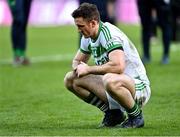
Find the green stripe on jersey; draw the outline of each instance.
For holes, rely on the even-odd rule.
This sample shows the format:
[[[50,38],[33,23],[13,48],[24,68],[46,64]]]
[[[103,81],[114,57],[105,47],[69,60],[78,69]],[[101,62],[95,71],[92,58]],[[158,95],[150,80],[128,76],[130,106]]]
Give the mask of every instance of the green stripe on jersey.
[[[107,27],[108,26],[105,26],[106,30],[107,31],[110,38],[111,40],[112,37],[110,31]]]
[[[102,29],[101,27],[102,31],[102,33],[103,33],[107,43],[112,39],[112,37],[110,31],[107,27],[108,26],[102,25]],[[116,42],[114,43],[113,41],[111,42],[107,45],[107,49],[105,49],[109,52],[113,50],[113,49],[122,48],[122,45]]]
[[[83,50],[84,49],[80,48],[80,51],[85,54],[91,54],[91,52]]]
[[[107,50],[108,52],[109,54],[109,52],[114,50],[117,49],[121,49],[122,47],[122,45],[118,44],[117,45],[111,44],[113,45],[109,45]]]
[[[141,82],[141,83],[134,85],[137,87],[141,87],[145,85],[145,83]]]
[[[111,38],[112,38],[109,30],[106,26],[103,25],[102,28],[101,28],[106,40],[107,43]]]
[[[142,90],[147,87],[146,86],[143,82],[142,82],[139,84],[135,84],[135,89],[138,90]]]
[[[102,32],[105,38],[106,42],[108,41],[108,38],[106,33],[103,29],[102,27]]]
[[[91,47],[91,49],[92,53],[95,58],[99,57],[105,53],[106,51],[106,49],[101,45],[100,45],[96,47]]]

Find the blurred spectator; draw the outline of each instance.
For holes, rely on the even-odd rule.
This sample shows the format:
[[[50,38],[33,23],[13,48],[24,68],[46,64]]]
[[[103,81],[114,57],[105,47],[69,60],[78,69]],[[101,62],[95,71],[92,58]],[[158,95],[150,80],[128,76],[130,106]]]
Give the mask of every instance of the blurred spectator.
[[[28,65],[29,63],[29,61],[25,54],[26,50],[26,30],[28,19],[29,14],[30,10],[31,2],[33,0],[8,0],[8,2],[12,15],[13,20],[11,28],[11,34],[12,46],[14,54],[14,58],[13,65],[17,66],[22,65]]]
[[[116,15],[116,0],[108,0],[107,9],[109,18],[109,22],[115,25],[117,24]]]
[[[142,31],[142,37],[143,51],[143,55],[142,59],[143,63],[148,63],[151,61],[150,48],[150,39],[152,32],[152,13],[152,9],[155,9],[156,11],[158,24],[160,27],[162,31],[162,38],[164,50],[163,49],[163,54],[161,62],[163,64],[168,64],[169,62],[169,53],[171,37],[172,32],[171,25],[171,1],[169,0],[137,0],[137,2],[139,13],[141,19]]]
[[[105,22],[109,22],[115,25],[116,23],[115,12],[114,14],[115,8],[115,4],[116,0],[79,0],[79,4],[81,4],[85,2],[89,3],[94,4],[96,5],[100,13],[101,21]]]
[[[151,12],[152,16],[152,26],[151,39],[153,41],[156,39],[157,35],[157,25],[158,21],[157,23],[157,17],[156,10],[154,9],[152,9],[152,14]]]
[[[173,35],[172,39],[175,41],[180,41],[180,0],[172,0],[172,21],[173,33],[172,37]]]

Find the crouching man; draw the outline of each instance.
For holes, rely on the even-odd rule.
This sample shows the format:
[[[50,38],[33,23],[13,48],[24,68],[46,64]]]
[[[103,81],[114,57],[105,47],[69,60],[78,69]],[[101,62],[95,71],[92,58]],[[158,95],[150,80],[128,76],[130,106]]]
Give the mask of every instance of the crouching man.
[[[150,97],[151,92],[150,89],[150,84],[144,67],[142,63],[138,53],[134,45],[128,38],[120,29],[113,25],[107,22],[105,23],[101,22],[100,18],[99,13],[96,6],[92,4],[83,3],[72,13],[72,17],[73,17],[78,30],[82,35],[80,48],[74,58],[72,62],[72,71],[67,73],[64,79],[65,87],[81,99],[88,103],[93,105],[100,109],[105,114],[101,126],[112,127],[121,124],[121,128],[138,128],[144,126],[144,121],[141,107],[146,104]],[[93,56],[96,65],[87,65],[88,61],[91,55]]]

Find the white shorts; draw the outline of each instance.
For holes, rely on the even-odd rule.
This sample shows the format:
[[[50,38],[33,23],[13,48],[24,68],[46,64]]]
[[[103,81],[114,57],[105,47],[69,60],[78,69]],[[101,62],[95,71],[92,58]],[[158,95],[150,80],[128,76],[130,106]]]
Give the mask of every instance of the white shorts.
[[[134,98],[137,104],[142,107],[147,103],[151,95],[151,91],[149,85],[146,84],[142,81],[138,79],[134,79],[135,81],[135,87],[136,89],[135,98]],[[115,100],[107,93],[109,92],[106,92],[107,97],[109,104],[110,109],[119,109],[119,108],[123,110],[125,109]]]

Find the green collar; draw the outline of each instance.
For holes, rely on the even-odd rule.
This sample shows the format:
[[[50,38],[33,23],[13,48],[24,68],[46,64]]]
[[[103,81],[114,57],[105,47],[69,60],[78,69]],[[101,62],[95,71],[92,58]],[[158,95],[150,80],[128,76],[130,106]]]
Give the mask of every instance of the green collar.
[[[100,20],[99,25],[98,33],[95,39],[91,39],[93,43],[94,42],[97,40],[97,39],[100,33],[102,26],[102,25],[103,24]]]

